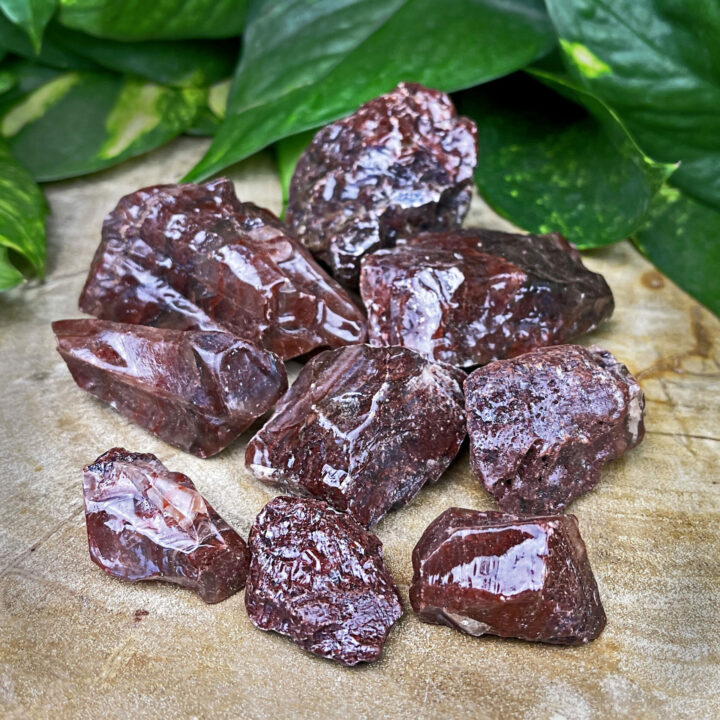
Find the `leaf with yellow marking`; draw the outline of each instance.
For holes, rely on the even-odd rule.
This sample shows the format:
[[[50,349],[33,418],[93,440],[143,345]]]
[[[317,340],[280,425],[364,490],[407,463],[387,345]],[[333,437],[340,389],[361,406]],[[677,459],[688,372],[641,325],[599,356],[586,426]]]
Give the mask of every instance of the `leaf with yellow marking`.
[[[191,88],[171,88],[134,78],[107,73],[79,72],[60,74],[4,107],[0,127],[13,152],[27,167],[35,179],[42,181],[54,180],[90,173],[151,150],[179,135],[192,125],[199,109],[206,103],[207,90]]]

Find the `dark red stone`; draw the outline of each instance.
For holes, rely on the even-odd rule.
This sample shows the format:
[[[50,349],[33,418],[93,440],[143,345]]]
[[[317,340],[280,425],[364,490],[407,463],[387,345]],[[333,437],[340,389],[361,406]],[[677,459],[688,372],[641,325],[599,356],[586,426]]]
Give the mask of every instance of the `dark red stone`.
[[[202,457],[207,457],[221,451],[271,407],[287,388],[287,378],[283,363],[276,355],[227,333],[162,329],[90,319],[56,321],[52,326],[57,338],[58,350],[79,386],[109,404],[121,413],[172,445]]]
[[[204,499],[187,476],[168,470],[153,454],[141,454],[115,448],[101,455],[95,462],[85,467],[83,485],[89,546],[91,559],[108,574],[126,581],[161,580],[178,584],[193,590],[207,603],[215,603],[225,599],[244,587],[248,570],[249,554],[246,543],[217,513]]]
[[[231,181],[220,179],[200,185],[162,185],[143,189],[122,198],[103,224],[103,238],[94,258],[80,301],[81,310],[107,320],[180,329],[225,330],[272,351],[284,359],[302,355],[320,347],[334,347],[365,341],[365,319],[346,292],[317,265],[284,224],[267,210],[237,200]]]
[[[606,351],[599,348],[567,345],[539,349],[510,360],[494,362],[471,373],[465,383],[466,406],[472,470],[505,512],[536,514],[559,511],[598,483],[602,467],[639,443],[644,437],[643,413],[645,404],[642,390],[627,368]]]
[[[614,307],[612,293],[602,276],[585,268],[578,252],[559,235],[517,235],[481,229],[469,229],[419,235],[408,239],[394,249],[381,250],[363,258],[361,293],[367,309],[370,343],[374,345],[403,345],[434,359],[463,367],[467,367],[517,355],[542,346],[562,343],[594,328],[611,315]]]
[[[426,622],[443,624],[474,636],[486,634],[564,645],[584,644],[598,637],[607,621],[575,515],[516,518],[499,512],[449,508],[430,524],[412,552],[414,575],[410,589],[410,601],[415,612]]]
[[[446,94],[414,84],[402,83],[391,92],[362,105],[355,113],[320,130],[299,160],[290,185],[287,221],[296,229],[302,242],[330,267],[334,275],[344,284],[357,285],[361,255],[377,248],[393,245],[397,238],[423,230],[458,227],[469,209],[473,173],[477,160],[476,126],[470,119],[458,117],[450,99]]]
[[[265,506],[258,516],[250,532],[249,545],[252,556],[245,595],[246,610],[255,627],[285,635],[307,651],[346,665],[375,661],[379,658],[390,629],[402,613],[398,590],[382,559],[382,545],[376,536],[364,530],[350,516],[338,514],[322,501],[306,498],[276,497]]]
[[[260,480],[292,492],[322,498],[338,510],[349,512],[362,526],[371,527],[390,509],[399,508],[413,498],[425,484],[435,482],[447,468],[457,453],[466,435],[461,384],[465,376],[462,371],[426,360],[412,351],[402,348],[375,348],[362,344],[320,353],[307,363],[271,418],[250,442],[246,452],[246,464]]]

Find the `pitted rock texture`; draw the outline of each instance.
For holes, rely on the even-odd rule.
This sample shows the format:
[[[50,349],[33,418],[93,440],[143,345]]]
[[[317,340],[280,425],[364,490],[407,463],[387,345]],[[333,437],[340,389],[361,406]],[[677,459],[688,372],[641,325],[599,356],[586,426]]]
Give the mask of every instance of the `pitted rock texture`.
[[[80,299],[81,310],[107,320],[180,329],[225,330],[261,346],[287,359],[321,348],[363,342],[366,335],[364,316],[341,287],[320,268],[283,223],[268,210],[237,200],[231,181],[220,179],[203,184],[163,185],[141,189],[123,198],[104,221],[102,238]]]
[[[602,467],[641,442],[644,436],[643,416],[645,404],[642,389],[626,367],[601,348],[567,345],[539,349],[510,360],[494,362],[471,373],[465,383],[467,420],[472,470],[505,512],[535,514],[560,511],[576,498],[597,485]]]
[[[450,508],[433,521],[424,532],[412,555],[414,574],[410,590],[410,601],[415,612],[426,622],[446,625],[473,636],[487,634],[562,645],[584,644],[598,637],[606,623],[606,617],[576,518],[572,515],[518,518],[498,512]]]
[[[291,492],[321,498],[338,510],[349,513],[366,528],[372,526],[391,509],[399,508],[413,498],[425,484],[437,481],[456,455],[466,435],[462,389],[465,374],[460,370],[429,361],[410,350],[394,347],[374,348],[364,344],[321,353],[308,362],[267,423],[249,443],[246,452],[246,466],[261,480]]]
[[[482,229],[467,229],[436,233],[426,233],[405,239],[396,248],[376,251],[362,259],[361,294],[368,311],[369,342],[374,345],[403,345],[434,359],[463,367],[468,367],[522,354],[538,347],[562,343],[594,328],[613,313],[613,294],[602,276],[585,268],[578,252],[560,235],[518,235]]]
[[[141,454],[114,447],[84,468],[83,486],[89,547],[91,559],[108,574],[125,581],[161,580],[178,584],[193,590],[207,603],[215,603],[225,599],[244,587],[249,563],[249,552],[245,542],[204,499],[187,476],[168,470],[153,454]]]
[[[414,84],[402,83],[391,92],[362,105],[355,113],[320,130],[299,160],[290,185],[287,221],[297,232],[302,242],[320,259],[329,266],[335,277],[346,285],[357,285],[361,257],[372,250],[393,245],[397,238],[424,230],[437,230],[459,226],[469,209],[473,173],[477,160],[477,132],[475,124],[467,118],[458,117],[450,99],[446,94]]]
[[[324,502],[308,498],[276,497],[265,506],[258,516],[250,532],[249,545],[252,556],[245,595],[246,609],[253,624],[263,630],[271,630],[287,636],[307,651],[346,665],[375,661],[379,658],[391,627],[402,614],[398,590],[382,559],[382,545],[376,536],[364,530],[349,516],[336,513]]]
[[[79,387],[111,405],[116,410],[172,445],[204,458],[218,453],[274,405],[287,388],[287,377],[283,363],[276,355],[227,333],[162,329],[93,319],[57,321],[53,323],[58,349]]]

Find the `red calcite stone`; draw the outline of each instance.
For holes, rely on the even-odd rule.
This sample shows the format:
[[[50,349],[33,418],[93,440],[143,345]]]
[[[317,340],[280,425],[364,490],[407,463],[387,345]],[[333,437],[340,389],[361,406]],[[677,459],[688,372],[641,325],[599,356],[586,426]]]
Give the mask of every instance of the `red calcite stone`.
[[[375,661],[379,658],[391,627],[402,614],[398,590],[382,559],[382,545],[376,537],[362,528],[349,516],[338,514],[321,501],[307,498],[277,497],[266,505],[257,518],[250,532],[249,544],[252,556],[245,595],[246,609],[253,624],[260,629],[284,634],[307,651],[346,665]]]
[[[320,353],[307,363],[271,418],[250,442],[246,452],[246,465],[259,479],[294,493],[322,498],[338,510],[350,513],[362,525],[370,527],[388,512],[409,502],[425,484],[437,481],[456,455],[466,434],[461,385],[466,375],[460,370],[429,361],[410,350],[395,347],[374,348],[364,344]]]
[[[287,221],[297,231],[302,242],[330,267],[334,275],[344,284],[357,285],[361,256],[372,250],[393,245],[397,238],[423,230],[452,228],[460,225],[469,208],[473,173],[477,160],[476,126],[471,120],[458,116],[447,94],[410,83],[401,83],[391,92],[362,105],[355,113],[320,130],[299,160],[290,185]]]
[[[516,518],[499,512],[449,508],[430,524],[413,551],[414,574],[410,590],[410,601],[415,612],[426,622],[447,625],[473,636],[486,634],[564,645],[584,644],[598,637],[607,622],[576,518],[572,515]]]
[[[186,331],[164,329],[90,319],[56,321],[53,325],[60,353],[79,386],[109,404],[121,413],[172,445],[202,457],[208,457],[221,451],[257,419],[271,408],[287,388],[287,378],[283,363],[277,356],[250,343],[224,332]]]
[[[468,367],[518,355],[542,346],[562,343],[594,328],[611,315],[614,307],[612,293],[602,276],[585,268],[578,252],[559,235],[517,235],[481,229],[469,229],[419,235],[406,239],[396,248],[378,251],[365,257],[362,265],[361,294],[368,311],[369,342],[374,345],[400,345],[411,348],[430,358],[463,367]]]
[[[139,454],[116,447],[101,455],[95,462],[85,467],[83,485],[89,546],[91,559],[108,574],[126,581],[161,580],[178,584],[193,590],[207,603],[215,603],[225,599],[244,587],[249,563],[249,553],[245,542],[202,497],[188,476],[170,471],[152,454]]]
[[[80,301],[81,310],[107,320],[179,329],[224,330],[263,347],[287,359],[321,348],[364,342],[366,332],[364,316],[343,289],[320,268],[283,223],[268,210],[237,200],[231,181],[220,179],[203,184],[166,185],[144,188],[122,198],[104,222],[101,243],[95,255]]]
[[[465,383],[467,422],[470,441],[471,465],[475,474],[506,512],[532,514],[556,512],[598,484],[602,467],[642,441],[644,434],[643,414],[645,404],[642,390],[627,368],[608,352],[599,348],[566,345],[539,349],[510,360],[494,362],[471,373]]]

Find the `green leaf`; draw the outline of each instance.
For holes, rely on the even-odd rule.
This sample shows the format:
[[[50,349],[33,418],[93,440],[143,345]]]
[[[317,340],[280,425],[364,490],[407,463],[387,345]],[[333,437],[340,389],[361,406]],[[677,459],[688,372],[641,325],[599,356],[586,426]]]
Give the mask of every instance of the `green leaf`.
[[[0,8],[9,20],[23,28],[29,37],[35,52],[39,52],[41,48],[44,29],[55,12],[57,5],[57,0],[0,0]]]
[[[227,116],[204,159],[188,174],[188,179],[203,179],[280,139],[319,126],[352,112],[362,103],[393,88],[399,81],[415,81],[446,91],[454,91],[496,78],[522,67],[551,49],[555,40],[541,0],[516,0],[510,3],[499,3],[495,0],[457,0],[445,4],[436,0],[318,0],[310,4],[302,0],[259,0],[251,5],[242,58],[230,93]]]
[[[236,64],[239,47],[237,40],[221,41],[166,41],[126,42],[101,39],[54,25],[48,30],[48,38],[56,45],[90,60],[104,68],[122,73],[133,74],[160,84],[178,87],[204,87],[230,77]]]
[[[478,126],[479,162],[475,177],[479,190],[488,203],[500,214],[526,230],[543,233],[557,230],[582,248],[606,245],[627,237],[643,223],[652,198],[675,167],[655,163],[643,155],[611,111],[586,93],[553,75],[536,71],[535,76],[543,79],[544,85],[522,73],[463,93],[459,98],[459,110],[474,119]],[[577,102],[593,107],[594,115],[588,114]],[[565,97],[554,93],[549,87],[560,91]]]
[[[170,140],[191,126],[198,111],[205,101],[206,91],[198,89],[173,89],[127,77],[105,73],[70,72],[58,75],[15,102],[3,115],[0,127],[13,152],[27,167],[37,180],[48,181],[85,174],[116,164],[124,159],[144,153]]]
[[[233,37],[241,34],[245,21],[247,0],[60,0],[59,21],[67,27],[79,30],[98,37],[119,40],[180,39]]]
[[[679,286],[720,316],[720,283],[718,279],[720,268],[720,212],[687,196],[676,188],[666,187],[661,190],[651,208],[649,223],[636,234],[635,243],[650,260]]]
[[[37,53],[26,33],[7,19],[4,15],[0,14],[0,48],[25,58],[36,60],[45,65],[62,69],[81,70],[96,70],[100,67],[90,60],[84,58],[71,50],[55,44],[51,39],[45,38],[41,50]]]
[[[14,267],[9,258],[9,254],[7,250],[4,246],[0,246],[0,292],[16,286],[25,280],[21,272]]]
[[[569,69],[589,90],[617,111],[641,147],[656,160],[682,163],[672,182],[693,196],[720,208],[720,3],[712,0],[547,0],[549,11],[560,36]]]
[[[295,168],[300,157],[311,141],[317,131],[311,130],[281,139],[275,146],[275,152],[282,190],[283,200],[283,208],[287,204],[290,184]]]
[[[47,206],[41,191],[28,172],[11,153],[5,142],[0,142],[0,289],[6,289],[19,283],[23,279],[19,269],[26,270],[27,274],[42,275],[44,271],[45,259],[45,216],[47,212]]]

